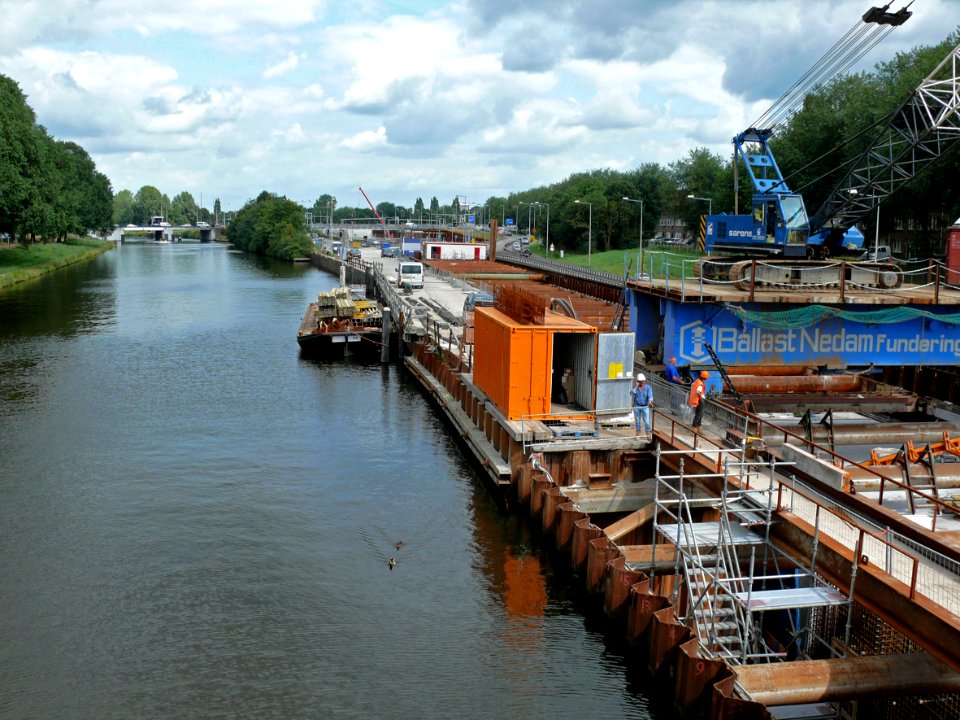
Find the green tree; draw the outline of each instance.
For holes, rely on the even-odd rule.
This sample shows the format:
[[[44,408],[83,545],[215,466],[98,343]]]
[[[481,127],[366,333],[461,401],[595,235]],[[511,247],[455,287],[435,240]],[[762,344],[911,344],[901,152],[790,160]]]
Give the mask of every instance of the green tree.
[[[26,99],[17,83],[8,77],[0,74],[0,232],[8,233],[13,237],[25,231],[29,216],[36,216],[38,209],[30,207],[38,201],[41,185],[39,174],[43,159],[44,137],[37,131],[35,114],[27,104]]]
[[[337,200],[334,196],[325,193],[320,195],[314,203],[312,209],[314,222],[326,222],[329,217],[333,216],[337,206]]]
[[[156,187],[145,185],[139,189],[134,198],[134,222],[137,224],[148,224],[151,217],[163,214],[163,211],[166,205],[164,196]]]
[[[377,204],[376,209],[385,222],[388,222],[397,215],[397,206],[393,203],[385,201]]]
[[[191,193],[183,191],[173,197],[170,203],[169,221],[174,225],[194,224],[198,217],[198,208],[196,202]]]
[[[125,189],[120,191],[114,196],[113,203],[113,223],[116,225],[126,225],[134,222],[134,211],[135,201],[133,193],[129,190]]]
[[[697,148],[689,151],[687,157],[669,164],[669,171],[676,188],[672,200],[670,209],[672,214],[683,219],[689,229],[698,228],[700,216],[708,213],[712,207],[713,213],[728,212],[733,208],[726,205],[726,199],[732,198],[731,191],[724,183],[729,176],[723,171],[726,161],[719,155],[715,154],[704,148]],[[690,195],[709,199],[711,203],[690,199]]]
[[[960,40],[960,32],[955,32],[940,44],[921,47],[899,54],[891,61],[877,65],[873,71],[839,78],[807,96],[802,107],[770,142],[790,190],[803,194],[808,214],[813,215],[885,126],[887,116],[897,109]],[[960,175],[956,172],[960,150],[955,142],[951,147],[943,146],[943,155],[923,172],[898,189],[881,204],[881,234],[896,224],[910,222],[919,230],[918,239],[906,252],[925,257],[941,250],[941,242],[931,226],[951,222],[960,211]],[[875,233],[876,214],[868,212],[861,221],[861,228],[868,237]]]
[[[237,213],[230,227],[230,239],[235,246],[248,252],[289,260],[299,257],[309,256],[313,251],[313,246],[306,229],[302,206],[284,197],[274,195],[264,191],[254,200],[247,203]]]
[[[422,198],[418,197],[415,202],[413,210],[413,214],[416,218],[418,223],[421,221],[424,213],[425,206]]]

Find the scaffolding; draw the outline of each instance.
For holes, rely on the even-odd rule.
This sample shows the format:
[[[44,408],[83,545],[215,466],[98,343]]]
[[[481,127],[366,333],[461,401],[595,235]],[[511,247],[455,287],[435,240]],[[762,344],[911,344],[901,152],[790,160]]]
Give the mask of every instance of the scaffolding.
[[[741,448],[715,450],[723,455],[723,472],[708,476],[722,487],[719,494],[709,494],[699,486],[707,476],[684,473],[684,451],[664,451],[657,446],[653,530],[654,553],[658,542],[667,542],[674,548],[674,604],[679,618],[697,633],[702,653],[736,665],[845,656],[848,636],[840,645],[817,635],[809,615],[819,609],[846,606],[848,619],[854,596],[856,567],[854,563],[848,594],[844,594],[815,571],[820,525],[815,525],[812,557],[808,566],[770,541],[776,472],[793,463],[744,459]],[[662,475],[661,457],[679,454],[679,474]],[[851,631],[847,621],[846,636]]]

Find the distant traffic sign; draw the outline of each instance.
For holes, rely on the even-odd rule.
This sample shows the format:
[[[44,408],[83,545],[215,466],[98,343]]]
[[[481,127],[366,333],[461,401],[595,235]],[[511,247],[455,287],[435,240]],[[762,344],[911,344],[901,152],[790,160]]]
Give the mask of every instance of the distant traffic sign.
[[[510,226],[511,226],[514,224],[514,220],[511,218],[506,218],[505,223],[505,225]]]

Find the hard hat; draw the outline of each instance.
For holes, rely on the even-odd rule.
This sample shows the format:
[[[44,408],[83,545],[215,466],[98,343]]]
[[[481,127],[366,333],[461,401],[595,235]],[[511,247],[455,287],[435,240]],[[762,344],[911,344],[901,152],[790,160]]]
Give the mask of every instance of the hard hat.
[[[639,373],[637,376],[637,381],[645,381],[645,376],[643,373]]]
[[[700,376],[702,379],[706,379],[709,377],[709,373],[707,370],[703,370],[702,372],[701,370]]]

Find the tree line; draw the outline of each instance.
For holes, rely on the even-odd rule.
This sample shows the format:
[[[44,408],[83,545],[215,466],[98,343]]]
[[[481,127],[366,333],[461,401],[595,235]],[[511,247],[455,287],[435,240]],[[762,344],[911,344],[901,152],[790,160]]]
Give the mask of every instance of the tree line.
[[[544,236],[548,219],[550,242],[569,251],[585,252],[590,242],[594,251],[636,248],[642,237],[646,240],[655,236],[662,217],[674,218],[692,232],[711,206],[714,214],[734,212],[735,203],[742,214],[750,207],[752,191],[745,168],[740,164],[738,198],[734,197],[734,167],[730,156],[722,156],[703,148],[692,149],[686,156],[664,166],[648,162],[631,171],[599,170],[577,173],[557,183],[498,196],[461,208],[460,195],[444,206],[432,197],[428,207],[420,197],[410,207],[383,201],[375,206],[382,217],[398,222],[462,221],[467,211],[485,224],[491,218]],[[895,110],[960,40],[960,32],[955,32],[938,45],[918,47],[877,65],[872,72],[843,76],[815,89],[806,98],[802,107],[769,141],[790,189],[802,194],[810,216],[819,208],[848,167],[871,143],[880,127],[875,125]],[[884,202],[880,214],[881,234],[899,225],[914,230],[905,252],[924,257],[942,251],[938,230],[960,216],[960,143],[955,143],[935,163]],[[332,194],[321,195],[309,209],[315,222],[340,222],[353,218],[375,218],[369,207],[338,207]],[[864,217],[859,226],[868,238],[875,232],[876,215]]]
[[[256,254],[289,260],[300,257],[309,257],[315,248],[307,230],[303,207],[299,204],[284,197],[264,191],[254,200],[247,202],[231,220],[228,229],[229,241],[239,249]]]
[[[222,223],[224,219],[219,198],[215,199],[212,210],[201,206],[188,191],[183,191],[175,195],[172,199],[153,186],[145,185],[138,190],[136,194],[126,189],[118,192],[114,198],[113,211],[113,225],[125,225],[130,224],[143,225],[148,224],[151,218],[159,216],[175,226],[205,222],[212,224]]]
[[[69,234],[84,235],[91,231],[106,233],[111,226],[113,206],[112,189],[108,178],[97,170],[95,164],[86,151],[76,143],[56,140],[39,124],[19,85],[9,77],[0,74],[0,233],[23,244],[41,240],[49,242],[65,240]]]

